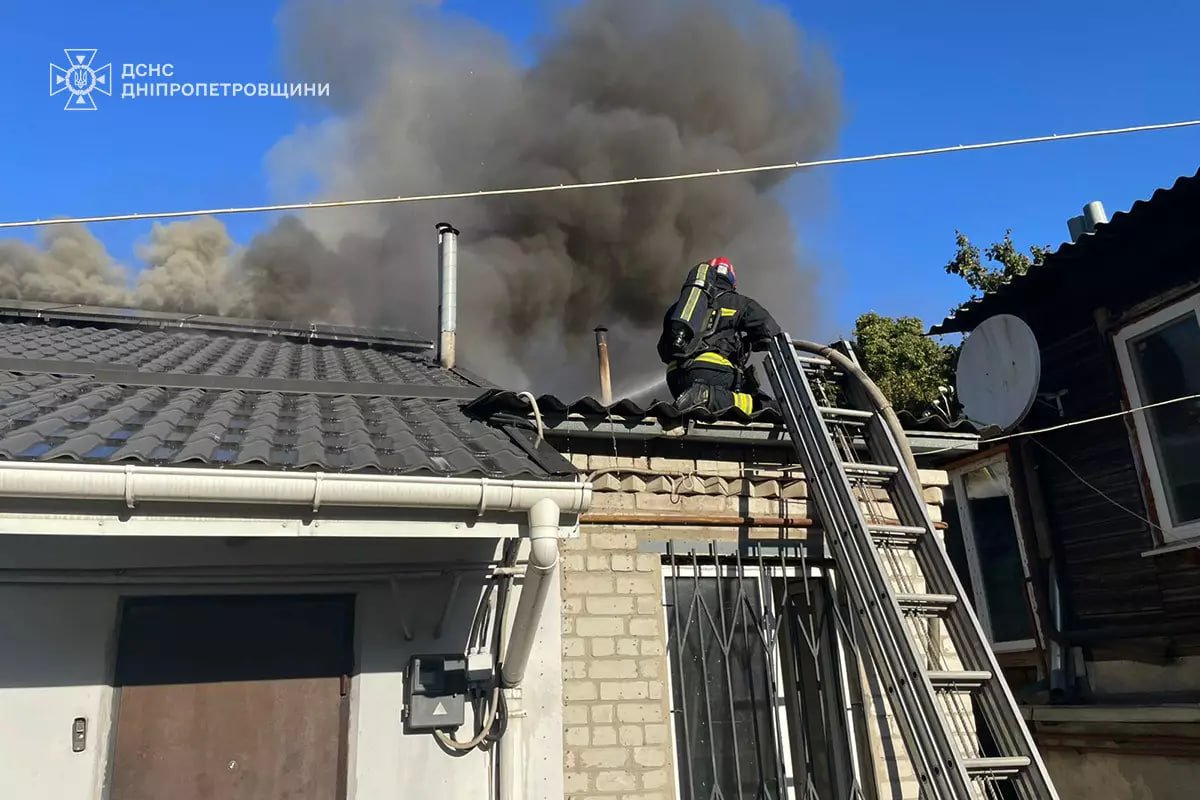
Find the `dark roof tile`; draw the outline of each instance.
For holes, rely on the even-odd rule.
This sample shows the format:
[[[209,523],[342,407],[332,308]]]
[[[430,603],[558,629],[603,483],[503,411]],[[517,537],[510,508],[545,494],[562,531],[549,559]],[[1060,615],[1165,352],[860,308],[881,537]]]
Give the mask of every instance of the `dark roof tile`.
[[[136,370],[143,384],[147,375],[185,373],[254,379],[313,380],[393,387],[407,385],[471,389],[478,385],[458,374],[438,367],[426,354],[365,343],[317,343],[213,330],[121,328],[120,319],[44,324],[0,314],[0,354],[30,362],[29,369],[0,372],[0,456],[5,459],[300,469],[560,479],[576,473],[567,460],[546,448],[534,448],[528,431],[491,424],[464,415],[462,401],[373,395],[317,394],[266,387],[262,391],[213,389],[147,385],[126,386],[84,375],[59,375],[40,360],[80,362],[107,369]],[[536,458],[517,443],[526,438]]]

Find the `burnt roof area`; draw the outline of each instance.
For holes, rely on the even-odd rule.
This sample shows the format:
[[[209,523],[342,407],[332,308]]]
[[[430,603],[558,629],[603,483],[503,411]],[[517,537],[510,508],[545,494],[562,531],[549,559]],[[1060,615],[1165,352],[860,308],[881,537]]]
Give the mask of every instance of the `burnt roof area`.
[[[406,331],[271,322],[0,300],[0,458],[15,461],[110,463],[481,477],[560,479],[576,474],[568,461],[522,426],[503,425],[463,413],[463,406],[486,390],[484,383],[461,371],[444,369],[433,359],[430,342]]]
[[[964,304],[930,330],[931,334],[967,332],[991,316],[1007,313],[1019,316],[1037,330],[1065,328],[1091,316],[1093,309],[1106,307],[1117,312],[1186,283],[1197,281],[1196,256],[1200,241],[1200,225],[1195,224],[1200,210],[1200,172],[1179,178],[1172,186],[1158,189],[1149,199],[1138,201],[1127,211],[1114,213],[1109,222],[1097,226],[1094,232],[1062,245],[1026,274],[1012,278],[995,290]]]

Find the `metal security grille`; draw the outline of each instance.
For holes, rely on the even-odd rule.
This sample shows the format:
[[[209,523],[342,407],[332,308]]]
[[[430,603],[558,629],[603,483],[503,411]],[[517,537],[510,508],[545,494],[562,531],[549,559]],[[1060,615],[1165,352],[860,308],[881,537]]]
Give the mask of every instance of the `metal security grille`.
[[[839,800],[872,797],[868,748],[854,746],[866,742],[860,685],[846,676],[857,676],[859,667],[848,618],[831,573],[822,565],[808,561],[801,550],[769,558],[761,554],[721,553],[717,544],[681,553],[669,547],[664,562],[664,587],[671,669],[671,697],[679,791],[681,800]]]

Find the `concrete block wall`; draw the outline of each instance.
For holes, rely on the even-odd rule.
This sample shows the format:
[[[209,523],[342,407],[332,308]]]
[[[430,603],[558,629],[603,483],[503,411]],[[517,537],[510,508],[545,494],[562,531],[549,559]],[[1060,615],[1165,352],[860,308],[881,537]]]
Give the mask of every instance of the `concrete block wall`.
[[[598,525],[584,523],[579,537],[564,543],[562,581],[565,773],[565,795],[572,800],[667,800],[675,797],[676,766],[673,755],[661,557],[654,552],[639,552],[639,542],[673,540],[693,544],[713,540],[806,538],[807,529],[768,527],[743,529],[715,526]],[[802,477],[793,469],[750,460],[719,459],[567,453],[583,472],[622,467],[645,472],[638,475],[616,474],[598,482],[591,511],[614,513],[766,516],[796,519],[812,518]],[[861,676],[880,799],[899,800],[916,797],[916,782],[884,691],[867,667]],[[933,521],[940,521],[945,473],[923,470],[921,476]],[[892,513],[888,506],[870,497],[870,511],[879,516]],[[938,629],[938,646],[954,658],[949,639]],[[690,480],[655,480],[654,473],[691,476]],[[900,561],[898,568],[912,573],[920,586],[916,565]]]

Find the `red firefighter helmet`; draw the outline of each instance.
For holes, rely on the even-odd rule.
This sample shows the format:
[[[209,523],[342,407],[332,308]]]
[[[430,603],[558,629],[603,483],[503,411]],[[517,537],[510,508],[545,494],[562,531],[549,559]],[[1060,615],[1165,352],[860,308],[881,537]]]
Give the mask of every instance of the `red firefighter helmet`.
[[[727,278],[732,286],[736,287],[736,273],[733,264],[728,258],[722,256],[716,257],[710,260],[709,265],[713,268],[717,275],[724,276]]]

